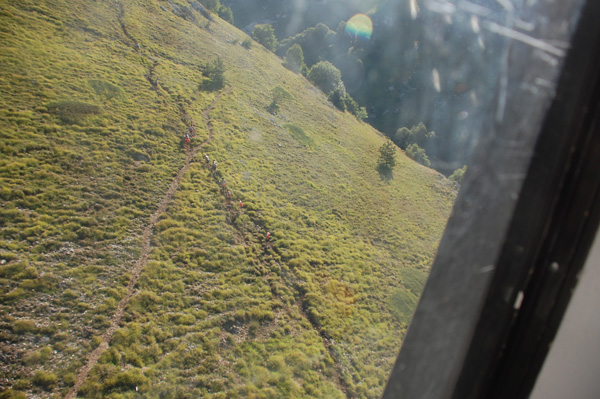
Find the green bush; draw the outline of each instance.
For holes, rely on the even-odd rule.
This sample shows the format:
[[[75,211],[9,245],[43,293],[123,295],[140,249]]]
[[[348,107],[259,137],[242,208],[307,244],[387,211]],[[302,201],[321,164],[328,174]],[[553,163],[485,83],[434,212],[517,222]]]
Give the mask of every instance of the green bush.
[[[464,174],[465,174],[467,170],[467,166],[465,165],[461,168],[456,169],[449,177],[449,181],[450,180],[453,182],[458,186],[460,186],[461,185],[464,178]]]
[[[218,13],[219,17],[229,23],[233,25],[234,23],[234,17],[231,8],[223,5],[222,4],[219,8]]]
[[[284,127],[292,137],[293,137],[301,143],[306,146],[312,146],[313,142],[311,138],[307,136],[303,129],[295,125],[289,124],[285,124]]]
[[[87,116],[98,114],[102,111],[98,106],[74,100],[63,100],[48,104],[47,109],[50,112],[58,116],[62,122],[70,124],[78,123]]]
[[[302,48],[299,44],[295,43],[286,51],[285,60],[284,66],[292,71],[296,73],[301,72],[306,66],[304,61],[304,57]]]
[[[36,352],[30,353],[29,355],[25,356],[24,361],[26,365],[32,366],[46,363],[49,359],[52,352],[51,347],[47,346]]]
[[[225,67],[223,62],[219,56],[211,62],[206,64],[203,68],[202,72],[203,76],[209,78],[203,82],[201,86],[204,90],[213,91],[222,89],[225,85],[226,81],[224,75],[225,71]]]
[[[417,144],[413,143],[406,148],[406,155],[421,164],[425,166],[430,167],[431,163],[424,149]]]
[[[261,44],[266,48],[271,51],[275,51],[278,43],[276,38],[274,32],[272,25],[268,24],[258,24],[253,27],[252,36],[257,42]]]
[[[91,79],[93,80],[88,80],[88,82],[95,92],[100,95],[107,99],[118,98],[122,97],[123,91],[121,88],[110,83],[102,80]]]
[[[45,390],[50,391],[54,388],[57,382],[57,378],[55,374],[41,370],[37,370],[32,379],[32,383],[37,386]]]
[[[349,95],[347,94],[344,98],[344,100],[347,110],[357,118],[358,120],[363,121],[368,117],[368,115],[365,107],[360,107],[358,103]]]
[[[344,87],[341,77],[341,73],[334,65],[327,61],[320,61],[311,68],[307,76],[308,80],[326,94],[330,94],[334,90],[340,87]]]
[[[104,352],[101,356],[99,360],[99,363],[103,364],[108,363],[113,364],[117,366],[119,365],[121,360],[121,356],[119,352],[116,348],[112,347],[109,348],[109,349]]]
[[[402,149],[405,150],[411,142],[412,137],[412,133],[409,129],[405,127],[402,127],[398,129],[393,137],[393,141]]]
[[[220,1],[218,0],[200,0],[201,3],[208,9],[212,11],[216,11],[217,10],[221,7]]]
[[[248,38],[245,38],[241,43],[242,46],[247,49],[250,49],[252,44],[252,40]]]
[[[142,374],[140,370],[133,369],[121,372],[106,379],[103,388],[104,392],[118,391],[135,390],[135,388],[147,383],[148,379]]]
[[[382,145],[379,149],[380,156],[378,164],[382,168],[392,171],[396,164],[396,146],[392,142],[388,140],[387,142]]]
[[[19,275],[25,271],[28,265],[28,261],[23,261],[19,262],[11,263],[1,266],[0,267],[0,278],[12,278]]]
[[[346,95],[345,90],[343,87],[338,87],[329,94],[328,99],[332,104],[342,112],[346,111],[346,104],[345,99]]]
[[[35,324],[32,320],[18,320],[13,323],[12,329],[15,334],[22,335],[28,333],[34,333],[38,330]]]
[[[410,144],[416,144],[420,147],[425,147],[430,144],[431,141],[435,140],[436,136],[435,131],[428,131],[427,127],[421,122],[410,129],[403,127],[399,128],[396,132],[392,138],[397,145],[405,151]]]
[[[27,397],[25,393],[17,391],[15,391],[11,389],[8,389],[0,393],[0,399],[27,399]]]
[[[279,108],[279,104],[284,100],[291,99],[292,97],[288,91],[277,85],[272,91],[273,95],[273,99],[271,103],[266,108],[268,112],[274,115],[278,112]]]

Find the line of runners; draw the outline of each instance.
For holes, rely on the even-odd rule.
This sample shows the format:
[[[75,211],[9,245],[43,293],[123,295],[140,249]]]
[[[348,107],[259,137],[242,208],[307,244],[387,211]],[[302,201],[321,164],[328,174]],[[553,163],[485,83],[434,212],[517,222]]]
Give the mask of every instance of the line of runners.
[[[229,204],[232,199],[232,192],[227,188],[227,184],[224,177],[220,179],[219,185]],[[191,138],[195,136],[195,125],[193,121],[184,135],[185,145],[190,146],[191,144]],[[211,165],[209,154],[204,154],[205,159],[207,168],[210,170],[213,176],[217,176],[216,175],[218,164],[214,159]],[[243,201],[240,199],[238,203],[240,215],[243,211]],[[265,236],[265,241],[268,242],[271,240],[271,234],[268,230]]]

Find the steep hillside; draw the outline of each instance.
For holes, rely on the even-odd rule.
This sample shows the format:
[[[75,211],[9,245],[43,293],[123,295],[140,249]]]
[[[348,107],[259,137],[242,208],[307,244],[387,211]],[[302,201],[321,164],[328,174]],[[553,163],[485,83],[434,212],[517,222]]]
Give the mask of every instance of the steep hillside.
[[[39,397],[258,398],[378,398],[404,334],[455,196],[447,179],[399,154],[393,180],[383,181],[375,169],[382,136],[347,113],[338,112],[306,79],[283,68],[279,59],[254,42],[248,49],[241,44],[248,36],[214,16],[210,22],[196,2],[134,0],[120,1],[30,0],[0,4],[0,345],[0,397]],[[201,73],[218,58],[224,63],[226,84],[218,89]],[[190,147],[181,138],[192,120],[197,128]],[[205,165],[204,154],[218,161],[218,171],[212,174]],[[280,100],[275,115],[266,110],[276,94]],[[222,177],[233,194],[230,201],[219,186]]]

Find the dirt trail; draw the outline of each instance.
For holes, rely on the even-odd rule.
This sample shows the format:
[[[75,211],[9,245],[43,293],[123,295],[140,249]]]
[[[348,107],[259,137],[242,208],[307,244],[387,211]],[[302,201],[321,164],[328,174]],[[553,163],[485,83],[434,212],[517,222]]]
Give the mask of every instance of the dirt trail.
[[[126,308],[134,295],[136,294],[135,286],[146,263],[151,250],[151,240],[156,224],[171,202],[183,176],[189,168],[192,161],[200,149],[210,141],[213,135],[212,126],[210,122],[209,114],[219,100],[223,92],[221,92],[215,98],[208,108],[203,113],[209,134],[207,138],[199,145],[186,149],[185,156],[185,164],[178,172],[173,180],[155,212],[151,215],[150,219],[142,234],[142,242],[143,242],[141,254],[133,268],[126,295],[121,299],[113,316],[109,327],[102,336],[102,341],[98,347],[92,351],[88,357],[87,362],[79,371],[74,385],[65,397],[68,399],[74,399],[91,370],[97,363],[101,355],[108,347],[114,333],[119,326]],[[226,93],[232,88],[229,86]]]
[[[298,298],[295,304],[301,316],[308,321],[313,328],[321,337],[323,346],[328,352],[334,361],[333,368],[332,382],[343,392],[346,398],[353,398],[354,396],[346,380],[343,376],[342,367],[337,351],[335,350],[333,340],[328,335],[315,317],[312,317],[308,309],[309,305],[305,297],[305,293],[297,283],[298,277],[292,270],[289,275],[280,275],[280,281],[297,293]],[[237,202],[225,199],[224,208],[227,213],[227,222],[233,227],[234,241],[236,245],[247,245],[248,241],[246,235],[247,234],[254,236],[255,242],[261,242],[262,250],[257,256],[254,264],[258,269],[254,272],[258,275],[266,276],[272,274],[267,259],[271,251],[280,255],[279,250],[273,243],[264,241],[264,233],[269,230],[261,221],[259,217],[250,217],[250,219],[255,225],[262,226],[258,231],[247,231],[243,228],[235,225],[235,219],[243,213],[237,208]],[[212,127],[206,113],[204,114],[209,132]],[[277,323],[277,318],[270,323],[272,330]],[[215,182],[219,183],[219,177],[213,175]],[[271,284],[271,289],[275,288]]]

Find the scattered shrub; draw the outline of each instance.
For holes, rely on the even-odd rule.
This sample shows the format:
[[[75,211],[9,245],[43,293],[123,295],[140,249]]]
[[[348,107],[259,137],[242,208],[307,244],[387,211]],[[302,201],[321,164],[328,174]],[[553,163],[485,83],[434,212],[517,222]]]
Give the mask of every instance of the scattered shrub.
[[[425,166],[430,167],[431,163],[424,149],[422,149],[418,144],[414,143],[406,147],[406,155],[421,164]]]
[[[46,363],[49,359],[52,352],[51,347],[47,346],[38,351],[28,354],[24,359],[25,364],[32,366]]]
[[[416,144],[420,147],[424,148],[433,140],[435,140],[436,136],[434,131],[428,131],[427,127],[421,122],[410,129],[403,127],[399,128],[394,135],[392,139],[401,149],[406,150],[408,146],[412,144]]]
[[[12,329],[15,334],[22,335],[28,333],[33,333],[37,332],[37,328],[35,324],[32,320],[18,320],[13,323],[12,328]]]
[[[402,149],[405,150],[408,146],[410,144],[412,135],[411,131],[407,128],[406,127],[402,127],[398,129],[393,137],[393,141]]]
[[[313,142],[311,138],[307,136],[303,129],[295,125],[291,124],[285,124],[284,127],[292,137],[293,137],[301,143],[306,146],[312,146]]]
[[[28,265],[28,261],[23,261],[19,262],[11,263],[1,266],[0,267],[0,278],[10,278],[15,277],[24,272]]]
[[[220,57],[218,57],[210,63],[207,63],[203,68],[202,74],[209,79],[207,79],[201,85],[204,90],[213,91],[222,89],[225,85],[225,76],[224,78],[225,67],[223,62]]]
[[[257,42],[261,44],[266,48],[271,51],[275,51],[278,43],[276,38],[274,32],[272,25],[268,24],[258,24],[253,27],[252,36]]]
[[[250,49],[252,44],[252,40],[248,38],[245,38],[241,43],[242,46],[247,49]]]
[[[274,98],[271,103],[267,106],[266,110],[270,113],[274,115],[278,112],[279,108],[279,104],[278,104],[276,99]]]
[[[341,111],[344,112],[346,111],[346,104],[345,100],[346,94],[345,89],[342,87],[338,87],[329,94],[328,99],[333,105]]]
[[[450,180],[453,182],[458,186],[460,186],[461,185],[464,178],[464,174],[465,174],[467,170],[467,166],[465,165],[461,168],[456,169],[449,177],[449,181]]]
[[[312,67],[308,73],[307,78],[311,82],[326,94],[330,94],[333,91],[341,87],[344,87],[341,77],[341,73],[334,65],[327,61],[320,61]],[[345,87],[344,89],[344,95],[345,93]]]
[[[121,372],[106,379],[103,388],[104,392],[109,392],[117,390],[119,391],[134,390],[138,387],[148,382],[148,379],[142,374],[140,370],[133,369]]]
[[[174,13],[181,18],[182,18],[193,23],[197,23],[197,19],[190,8],[191,7],[178,5],[171,2],[170,4]]]
[[[88,80],[89,85],[93,88],[96,93],[106,98],[107,99],[118,98],[122,96],[123,91],[121,88],[110,83],[102,80]]]
[[[57,382],[57,378],[55,374],[41,370],[37,370],[32,379],[32,383],[37,386],[45,390],[50,391],[54,388]]]
[[[203,5],[208,9],[212,11],[214,11],[218,10],[221,5],[219,0],[200,0]]]
[[[224,5],[220,5],[218,12],[219,17],[225,21],[233,25],[234,23],[234,17],[231,8]]]
[[[99,360],[100,364],[106,363],[110,363],[118,366],[119,365],[121,360],[121,356],[118,350],[114,347],[111,347],[105,351],[101,356]]]
[[[347,94],[344,98],[344,100],[347,110],[352,114],[360,121],[364,121],[368,116],[367,112],[365,107],[360,107],[358,103],[349,95]]]
[[[58,116],[62,122],[70,124],[78,123],[87,116],[92,115],[99,114],[101,111],[100,107],[90,104],[74,100],[64,100],[51,103],[47,106],[48,111]]]
[[[271,103],[266,108],[268,112],[275,115],[279,109],[279,105],[283,100],[287,99],[291,99],[292,97],[289,92],[277,85],[272,91],[273,95],[273,99]]]
[[[204,5],[197,1],[193,1],[189,4],[193,7],[192,8],[201,13],[202,16],[208,20],[208,22],[213,21],[215,21],[214,20],[210,12],[206,8]]]
[[[392,142],[388,140],[387,142],[382,145],[379,149],[380,156],[378,161],[379,166],[390,171],[395,167],[396,163],[396,146]]]
[[[295,43],[286,51],[285,60],[284,66],[292,71],[296,73],[300,72],[306,69],[306,66],[304,62],[304,57],[302,48],[299,44]]]
[[[17,391],[11,389],[9,389],[0,393],[0,399],[27,399],[26,393]]]

